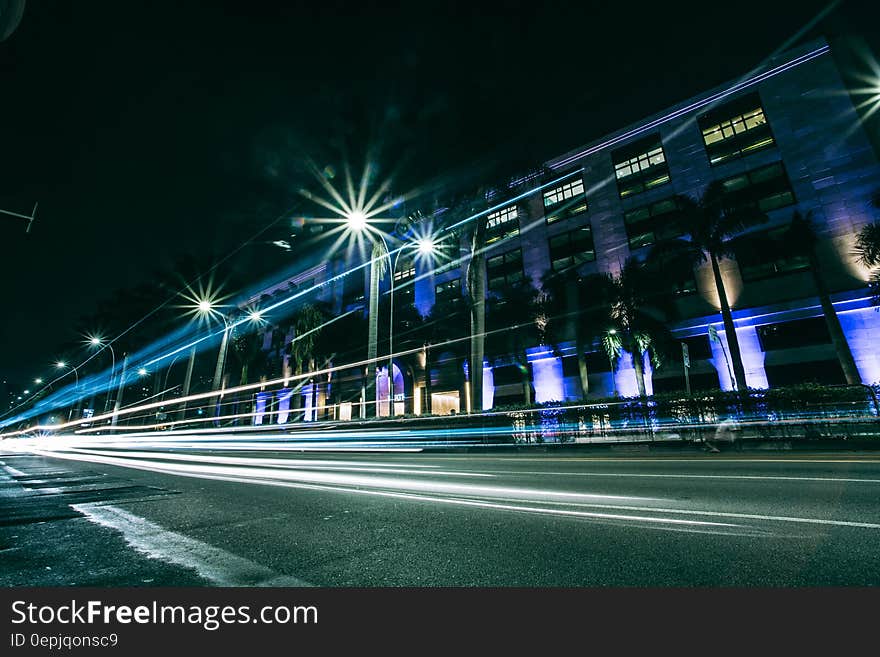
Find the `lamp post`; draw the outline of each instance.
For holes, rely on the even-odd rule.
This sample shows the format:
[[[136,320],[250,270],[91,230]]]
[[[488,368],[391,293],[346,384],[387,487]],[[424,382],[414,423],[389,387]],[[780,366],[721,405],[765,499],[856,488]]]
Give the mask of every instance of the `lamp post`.
[[[374,416],[378,416],[378,391],[376,387],[378,341],[378,299],[379,279],[381,275],[379,268],[381,261],[386,255],[390,257],[387,243],[383,234],[377,231],[369,231],[366,215],[361,211],[353,211],[346,215],[346,221],[349,229],[354,233],[368,232],[372,243],[370,273],[370,285],[368,319],[368,344],[367,363],[365,367],[366,385],[362,385],[361,418],[366,418],[366,400],[369,388],[375,390],[374,411]]]
[[[369,231],[367,219],[363,212],[356,211],[347,215],[348,226],[353,233],[369,232],[373,246],[371,253],[369,322],[368,336],[367,373],[369,383],[374,387],[377,372],[378,332],[378,300],[379,280],[382,273],[377,265],[384,257],[388,257],[390,276],[389,299],[389,318],[388,390],[389,415],[394,416],[393,373],[393,353],[394,278],[401,253],[410,249],[416,249],[420,255],[429,256],[436,252],[436,245],[431,237],[423,237],[415,241],[406,243],[394,251],[393,256],[383,233],[375,230]],[[378,416],[378,389],[376,389],[375,402],[375,415]]]
[[[97,336],[89,337],[89,343],[92,347],[109,348],[111,356],[111,363],[110,378],[105,399],[104,414],[108,412],[110,406],[111,392],[113,388],[113,384],[115,379],[115,352],[110,342],[106,342],[103,338]]]
[[[128,356],[126,352],[123,356],[123,362],[120,374],[120,379],[115,401],[113,415],[111,421],[111,426],[117,426],[118,415],[122,402],[122,398],[124,394],[125,384],[125,376],[128,363]]]
[[[393,324],[394,302],[394,284],[396,268],[400,256],[406,249],[413,249],[417,250],[418,254],[427,257],[433,256],[436,252],[436,246],[432,238],[428,237],[422,237],[416,241],[408,243],[398,249],[391,267],[389,299],[390,308],[389,319],[389,350],[388,373],[389,405],[389,416],[393,417],[395,414],[393,387]]]
[[[77,396],[77,405],[80,402],[79,397],[79,388],[78,375],[77,368],[71,365],[67,365],[67,363],[63,361],[57,361],[55,364],[56,368],[60,369],[64,369],[69,367],[73,372],[75,376],[75,393]],[[68,416],[68,421],[70,421],[72,415],[75,407],[71,407]]]

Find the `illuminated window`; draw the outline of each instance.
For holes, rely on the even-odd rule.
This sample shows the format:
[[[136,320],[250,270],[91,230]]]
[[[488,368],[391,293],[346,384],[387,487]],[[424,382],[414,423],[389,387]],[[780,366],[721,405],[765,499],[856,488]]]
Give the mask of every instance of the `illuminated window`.
[[[550,238],[549,243],[550,256],[552,269],[557,272],[563,271],[595,260],[595,250],[590,226],[586,225],[573,230]]]
[[[669,182],[670,178],[665,156],[659,135],[653,135],[616,150],[611,154],[620,197],[625,198],[654,188]]]
[[[588,207],[582,178],[579,174],[578,177],[567,180],[560,185],[544,192],[543,201],[546,221],[549,225],[559,220],[575,216],[586,211]]]
[[[437,302],[442,301],[453,300],[461,297],[461,278],[457,278],[435,285],[435,299]]]
[[[487,262],[487,270],[488,288],[496,290],[505,286],[521,281],[524,277],[522,255],[522,250],[518,248],[490,258]]]
[[[720,164],[774,145],[775,141],[768,125],[758,93],[753,93],[726,104],[701,116],[698,121],[708,156],[712,165]]]
[[[499,240],[519,234],[518,213],[517,205],[512,205],[488,214],[486,221],[486,245],[491,244]]]
[[[624,213],[624,221],[628,237],[630,248],[635,249],[652,245],[660,241],[677,237],[683,234],[680,223],[680,209],[678,203],[673,196],[653,203],[638,207]]]
[[[796,201],[787,176],[781,161],[776,163],[725,179],[721,182],[735,205],[743,207],[753,207],[763,211],[769,211],[792,204]]]

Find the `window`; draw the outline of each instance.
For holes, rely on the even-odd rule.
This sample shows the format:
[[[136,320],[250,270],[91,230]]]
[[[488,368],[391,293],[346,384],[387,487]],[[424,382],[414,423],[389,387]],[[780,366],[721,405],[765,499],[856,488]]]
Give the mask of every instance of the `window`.
[[[576,267],[586,262],[595,261],[595,253],[590,224],[550,238],[549,243],[550,256],[552,269],[557,272]]]
[[[488,286],[490,290],[495,289],[518,282],[524,278],[522,258],[522,251],[518,247],[517,249],[492,257],[487,262],[487,272]]]
[[[809,257],[805,255],[780,255],[776,257],[769,257],[752,249],[745,249],[737,254],[737,261],[743,281],[749,281],[808,270],[810,266]],[[765,235],[769,243],[778,242],[782,239],[787,227],[780,228],[759,232],[758,236]],[[772,253],[776,249],[770,249]]]
[[[651,245],[662,240],[677,237],[683,234],[679,220],[680,209],[677,201],[673,196],[662,200],[627,211],[624,215],[624,221],[628,237],[630,248],[635,249]]]
[[[585,353],[585,359],[588,373],[593,374],[608,372],[612,372],[612,364],[607,353],[603,350]]]
[[[764,113],[760,98],[756,92],[726,104],[699,117],[698,121],[711,165],[720,164],[774,145],[775,141]]]
[[[435,285],[435,301],[441,301],[454,300],[461,297],[461,278],[456,278],[445,282]]]
[[[768,351],[825,344],[829,344],[831,340],[824,317],[815,317],[807,319],[797,320],[761,326],[757,328],[758,337],[763,351]]]
[[[487,216],[486,231],[486,244],[488,245],[505,238],[514,236],[519,233],[518,214],[518,210],[516,205],[512,205],[491,213]]]
[[[582,177],[579,175],[575,178],[569,179],[558,186],[543,192],[543,201],[546,223],[551,224],[559,220],[569,218],[585,212],[588,208]]]
[[[394,284],[396,300],[400,300],[403,303],[413,302],[415,297],[415,286],[412,281],[415,277],[415,262],[413,256],[400,256],[394,272]]]
[[[722,183],[736,205],[746,207],[753,207],[763,211],[769,211],[792,204],[796,201],[787,176],[781,161],[776,163],[735,176],[725,179]]]
[[[612,153],[612,160],[614,165],[619,194],[622,199],[655,188],[670,181],[669,171],[659,135],[654,135],[633,143]]]

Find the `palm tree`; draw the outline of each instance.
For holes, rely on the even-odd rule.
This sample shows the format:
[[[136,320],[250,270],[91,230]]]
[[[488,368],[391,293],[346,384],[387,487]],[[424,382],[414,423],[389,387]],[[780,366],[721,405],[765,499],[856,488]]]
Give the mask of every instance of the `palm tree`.
[[[364,370],[365,381],[363,385],[365,398],[365,410],[368,417],[378,415],[378,390],[376,386],[376,381],[378,366],[378,341],[379,299],[380,281],[385,272],[388,253],[385,243],[380,239],[373,238],[371,251],[370,282],[368,308],[368,363]]]
[[[860,262],[866,266],[872,268],[870,284],[874,292],[873,305],[880,305],[880,222],[874,222],[863,227],[857,236],[856,247],[856,254]],[[873,203],[880,209],[880,193]]]
[[[795,255],[803,256],[809,259],[810,269],[823,311],[826,324],[841,366],[848,384],[856,385],[862,382],[840,322],[830,298],[830,294],[822,272],[821,262],[817,254],[816,248],[819,238],[810,212],[805,216],[795,210],[789,227],[783,235],[779,247]]]
[[[316,346],[321,331],[326,319],[323,313],[317,306],[306,303],[296,313],[293,320],[294,337],[290,344],[290,355],[294,365],[294,373],[297,377],[303,374],[304,367],[308,367],[308,371],[315,371]],[[294,408],[301,409],[301,395],[294,394]],[[304,381],[300,381],[296,386],[297,390],[301,389]]]
[[[479,413],[483,407],[482,389],[483,385],[483,365],[485,350],[485,344],[487,276],[485,259],[486,217],[481,217],[473,223],[471,236],[470,257],[467,268],[467,296],[470,313],[470,356],[468,369],[470,381],[471,410]]]
[[[436,354],[441,351],[450,351],[457,362],[456,370],[463,373],[463,368],[459,364],[468,357],[468,347],[462,339],[468,337],[462,327],[467,326],[468,309],[463,298],[454,296],[454,298],[437,300],[429,313],[417,327],[416,335],[424,346],[425,360],[425,413],[431,413],[432,387],[432,372]]]
[[[545,299],[544,308],[548,320],[546,334],[549,343],[556,345],[565,340],[574,338],[578,368],[581,400],[585,400],[589,393],[589,372],[587,366],[586,353],[597,338],[601,337],[607,321],[609,304],[608,299],[611,289],[608,276],[598,274],[591,274],[585,277],[579,276],[575,268],[569,268],[560,272],[549,270],[542,278],[542,291]]]
[[[661,366],[666,347],[671,340],[671,335],[661,318],[667,311],[664,295],[658,289],[657,276],[635,258],[628,258],[618,276],[609,276],[608,281],[612,294],[608,317],[610,323],[604,332],[602,343],[607,354],[612,361],[626,351],[632,358],[640,397],[646,396],[643,361],[646,354],[650,356],[652,365],[655,369]]]
[[[354,376],[351,369],[346,370],[345,363],[359,363],[367,357],[367,346],[361,337],[367,332],[367,321],[361,311],[357,310],[330,320],[317,334],[315,351],[331,370],[329,381],[332,398],[330,402],[333,406],[344,402],[344,388],[346,381],[358,380],[358,389],[362,384],[362,366]],[[329,311],[325,311],[328,316]]]
[[[493,291],[489,298],[488,327],[491,334],[489,354],[493,359],[506,356],[512,358],[520,373],[524,402],[527,406],[532,404],[531,386],[526,349],[541,342],[542,335],[539,326],[539,320],[542,315],[538,292],[528,280],[521,280]]]
[[[768,222],[768,216],[757,209],[736,204],[720,181],[714,181],[707,186],[699,200],[680,195],[676,197],[680,209],[679,222],[684,238],[666,240],[655,245],[649,257],[675,267],[692,269],[708,260],[711,264],[732,363],[734,378],[737,390],[744,391],[747,386],[740,348],[724,283],[720,270],[719,262],[722,258],[734,256],[736,241],[747,229]]]
[[[241,333],[235,329],[231,342],[231,351],[235,360],[237,360],[241,367],[241,371],[239,385],[243,386],[248,383],[249,373],[250,366],[254,364],[262,352],[263,334],[259,332]]]

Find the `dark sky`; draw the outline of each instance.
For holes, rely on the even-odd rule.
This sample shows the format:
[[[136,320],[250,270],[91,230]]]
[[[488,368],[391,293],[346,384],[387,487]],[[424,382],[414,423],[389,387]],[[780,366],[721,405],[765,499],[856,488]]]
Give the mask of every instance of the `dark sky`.
[[[516,2],[318,2],[54,2],[29,0],[20,29],[0,45],[2,144],[0,148],[0,208],[21,212],[41,203],[31,235],[23,234],[24,222],[0,217],[0,288],[4,291],[0,347],[0,376],[23,382],[41,374],[64,341],[72,340],[75,323],[113,290],[137,283],[182,253],[227,252],[242,233],[254,232],[299,202],[304,153],[338,167],[346,156],[358,167],[367,144],[381,146],[377,160],[388,173],[398,165],[397,187],[402,191],[444,175],[464,181],[485,162],[529,167],[751,69],[828,5],[820,2],[652,3]],[[873,44],[878,19],[868,2],[843,2],[811,35],[863,35]],[[267,245],[254,245],[255,253],[282,259],[283,253]]]

